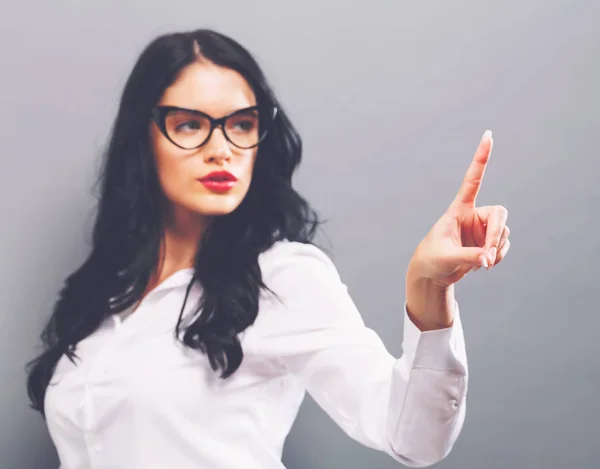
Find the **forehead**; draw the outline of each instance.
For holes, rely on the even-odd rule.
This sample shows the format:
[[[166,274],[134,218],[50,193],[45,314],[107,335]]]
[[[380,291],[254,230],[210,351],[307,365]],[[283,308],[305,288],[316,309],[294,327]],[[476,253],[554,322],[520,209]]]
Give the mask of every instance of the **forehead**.
[[[242,75],[235,71],[206,62],[196,62],[183,69],[176,81],[164,92],[159,104],[168,105],[200,110],[216,117],[227,114],[238,109],[256,105],[256,99],[251,88]]]

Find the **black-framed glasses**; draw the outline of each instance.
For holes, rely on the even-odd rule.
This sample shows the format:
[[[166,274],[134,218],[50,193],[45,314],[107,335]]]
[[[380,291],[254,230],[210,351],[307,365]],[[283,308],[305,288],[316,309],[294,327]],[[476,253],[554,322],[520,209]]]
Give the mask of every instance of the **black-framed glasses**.
[[[197,149],[206,143],[212,135],[215,128],[220,127],[226,139],[235,146],[242,149],[249,149],[258,145],[267,135],[271,128],[277,114],[277,108],[254,106],[237,110],[223,117],[216,119],[201,111],[173,106],[156,106],[152,111],[152,116],[163,135],[172,143],[180,148],[188,150]]]

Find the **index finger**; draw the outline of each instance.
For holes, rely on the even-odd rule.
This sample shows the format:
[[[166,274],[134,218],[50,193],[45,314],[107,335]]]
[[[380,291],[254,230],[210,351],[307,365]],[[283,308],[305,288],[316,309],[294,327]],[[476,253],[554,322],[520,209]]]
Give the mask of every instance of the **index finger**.
[[[493,145],[492,134],[490,130],[486,130],[483,135],[472,161],[467,171],[454,203],[462,205],[474,205],[477,197]]]

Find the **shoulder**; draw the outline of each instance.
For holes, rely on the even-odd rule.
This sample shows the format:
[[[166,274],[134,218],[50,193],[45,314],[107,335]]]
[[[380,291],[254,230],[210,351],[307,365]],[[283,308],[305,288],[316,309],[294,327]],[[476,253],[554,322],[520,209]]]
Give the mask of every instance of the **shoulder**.
[[[264,284],[277,299],[275,304],[283,304],[293,310],[306,312],[310,311],[325,318],[342,309],[350,301],[347,288],[333,262],[323,250],[314,245],[295,242],[283,241],[277,243],[264,253],[259,261]],[[329,310],[327,314],[322,313],[324,309]]]
[[[319,330],[327,330],[334,325],[345,327],[363,327],[362,320],[334,263],[323,250],[314,245],[295,242],[283,241],[277,243],[262,254],[259,261],[264,284],[270,291],[265,294],[259,321],[266,329],[277,334],[286,335],[283,331],[304,332]]]
[[[302,283],[309,280],[315,276],[321,278],[326,277],[332,280],[339,280],[339,274],[333,262],[327,254],[320,248],[312,244],[284,240],[277,242],[270,248],[259,256],[259,263],[264,281],[273,280],[276,278],[284,277],[288,280],[296,280]]]

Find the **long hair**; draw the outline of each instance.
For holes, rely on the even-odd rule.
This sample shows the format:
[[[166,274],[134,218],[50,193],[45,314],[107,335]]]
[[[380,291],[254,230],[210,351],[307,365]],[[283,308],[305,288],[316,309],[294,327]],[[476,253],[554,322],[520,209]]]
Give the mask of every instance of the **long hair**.
[[[251,184],[246,196],[238,208],[230,214],[216,218],[199,241],[193,278],[188,287],[181,313],[193,282],[200,282],[202,294],[196,313],[202,311],[180,336],[181,314],[174,331],[185,345],[206,354],[214,371],[219,371],[222,378],[230,377],[242,363],[243,353],[238,334],[254,323],[258,313],[260,290],[265,289],[258,261],[259,255],[281,239],[312,244],[320,222],[317,214],[291,186],[292,175],[301,161],[302,145],[300,137],[277,100],[257,62],[246,49],[234,40],[214,31],[204,29],[163,35],[153,40],[141,53],[126,83],[105,155],[98,185],[100,191],[90,254],[80,267],[66,278],[50,318],[41,335],[43,352],[28,364],[27,388],[32,407],[45,417],[43,404],[47,387],[59,359],[65,354],[74,363],[77,344],[96,330],[106,318],[133,305],[140,299],[160,261],[159,254],[165,227],[164,200],[148,135],[151,110],[185,67],[200,59],[237,71],[246,79],[255,94],[259,106],[277,106],[278,114],[266,138],[259,146]]]

